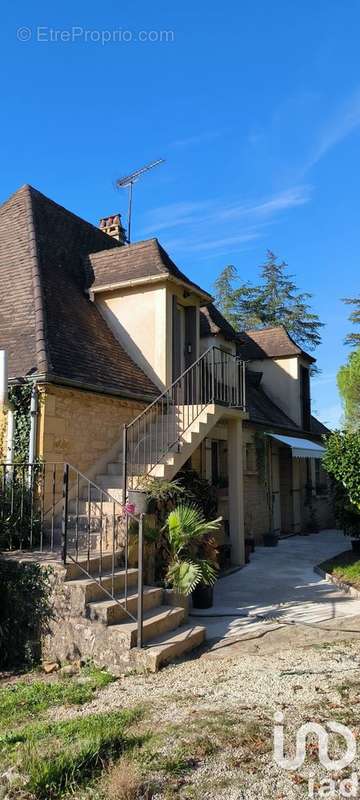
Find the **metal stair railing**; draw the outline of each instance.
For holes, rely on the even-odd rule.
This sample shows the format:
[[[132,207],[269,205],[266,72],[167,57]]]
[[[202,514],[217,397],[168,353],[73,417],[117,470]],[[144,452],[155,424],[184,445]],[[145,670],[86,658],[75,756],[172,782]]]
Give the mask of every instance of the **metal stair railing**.
[[[65,566],[72,563],[78,567],[80,574],[96,582],[105,596],[120,605],[129,621],[137,623],[137,646],[142,648],[143,636],[143,556],[144,552],[143,515],[137,515],[92,481],[69,463],[42,463],[36,464],[22,463],[0,464],[0,551],[32,551],[38,553],[60,553]],[[128,608],[129,588],[129,537],[133,532],[138,537],[138,553],[137,562],[138,576],[136,614]],[[116,584],[116,570],[124,572],[120,600]],[[130,531],[130,522],[135,531]]]
[[[128,489],[136,489],[144,478],[169,454],[179,452],[183,443],[183,435],[206,407],[211,404],[219,404],[244,410],[246,402],[245,389],[245,362],[235,356],[215,346],[208,349],[141,413],[132,421],[123,428],[123,481],[124,499]]]

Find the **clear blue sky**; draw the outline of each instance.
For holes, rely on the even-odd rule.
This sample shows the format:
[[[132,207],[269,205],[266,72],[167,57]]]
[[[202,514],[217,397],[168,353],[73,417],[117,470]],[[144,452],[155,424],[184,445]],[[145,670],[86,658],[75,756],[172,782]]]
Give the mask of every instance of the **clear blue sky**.
[[[225,3],[144,1],[93,3],[64,1],[56,6],[39,0],[36,4],[4,1],[0,34],[2,67],[1,116],[1,201],[26,181],[95,224],[101,215],[126,210],[126,195],[114,193],[113,180],[152,159],[166,157],[166,164],[140,182],[135,190],[134,239],[157,235],[176,261],[209,290],[219,270],[228,263],[236,264],[243,279],[254,279],[267,247],[287,261],[301,288],[314,292],[314,306],[326,325],[317,355],[322,374],[313,386],[313,406],[325,422],[336,424],[340,411],[335,375],[347,352],[342,340],[349,327],[341,296],[359,294],[360,10],[358,0],[304,0],[297,4],[282,0],[229,0]],[[144,35],[156,41],[138,41]]]

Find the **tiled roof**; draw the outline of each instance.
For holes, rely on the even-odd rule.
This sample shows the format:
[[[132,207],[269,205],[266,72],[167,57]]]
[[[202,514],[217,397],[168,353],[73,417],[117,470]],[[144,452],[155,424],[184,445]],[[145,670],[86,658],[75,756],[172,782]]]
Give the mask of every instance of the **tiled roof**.
[[[282,357],[294,355],[300,355],[311,363],[315,362],[315,359],[304,351],[296,343],[287,331],[284,326],[279,326],[260,330],[248,330],[238,334],[239,350],[239,355],[246,360],[253,360]]]
[[[247,408],[251,422],[263,424],[300,431],[299,426],[292,420],[269,398],[260,385],[262,376],[261,373],[253,372],[247,369],[246,378],[246,390]]]
[[[201,307],[200,312],[200,336],[205,338],[211,336],[223,335],[227,340],[234,340],[236,337],[236,333],[228,321],[223,316],[213,303],[210,303],[209,305]]]
[[[331,433],[330,429],[325,426],[322,422],[313,416],[311,416],[311,429],[312,433],[313,433],[320,436],[321,435],[328,435]]]
[[[189,279],[174,263],[155,237],[126,246],[119,247],[115,250],[99,253],[89,254],[89,263],[93,278],[91,289],[95,291],[102,288],[128,281],[162,276],[166,278],[170,276],[187,284],[198,292],[208,297],[210,296],[196,284]]]
[[[271,400],[261,386],[262,373],[249,370],[246,371],[246,386],[247,408],[249,414],[250,422],[296,431],[299,433],[304,433],[303,429],[299,426]],[[310,433],[317,437],[330,434],[329,429],[313,416],[311,416],[311,428]]]
[[[24,186],[0,207],[0,348],[9,350],[9,369],[11,378],[28,376],[35,373],[44,374],[78,383],[141,397],[154,395],[158,390],[137,364],[135,364],[112,333],[95,305],[86,294],[91,280],[86,268],[86,258],[90,252],[118,248],[117,242],[92,225],[71,213],[29,186]]]

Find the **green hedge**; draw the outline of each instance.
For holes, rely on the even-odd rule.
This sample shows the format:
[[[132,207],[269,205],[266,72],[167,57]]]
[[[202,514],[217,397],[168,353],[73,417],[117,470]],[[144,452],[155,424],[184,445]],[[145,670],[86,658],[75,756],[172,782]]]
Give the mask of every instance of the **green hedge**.
[[[50,599],[51,588],[50,583],[51,570],[42,568],[38,563],[22,563],[0,559],[0,669],[9,669],[17,667],[31,666],[39,660],[41,655],[41,636],[47,632],[52,615]]]

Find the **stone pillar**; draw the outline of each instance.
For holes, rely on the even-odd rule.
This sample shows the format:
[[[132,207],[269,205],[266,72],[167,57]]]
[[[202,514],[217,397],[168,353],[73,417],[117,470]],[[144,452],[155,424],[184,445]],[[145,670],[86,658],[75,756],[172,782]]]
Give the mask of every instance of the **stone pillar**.
[[[228,459],[229,481],[229,522],[231,546],[231,552],[232,562],[237,565],[241,565],[245,563],[244,529],[244,498],[243,475],[243,437],[242,420],[230,418],[228,425]]]
[[[274,442],[270,442],[271,452],[271,484],[273,508],[273,517],[272,521],[274,533],[280,534],[281,528],[281,507],[280,484],[279,461],[279,450],[277,446]]]
[[[302,525],[301,504],[301,481],[300,458],[293,458],[292,462],[293,470],[292,468],[293,483],[292,487],[293,505],[293,530],[295,534],[301,532]]]

